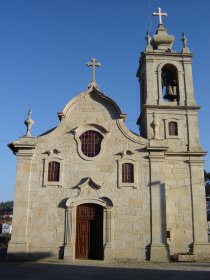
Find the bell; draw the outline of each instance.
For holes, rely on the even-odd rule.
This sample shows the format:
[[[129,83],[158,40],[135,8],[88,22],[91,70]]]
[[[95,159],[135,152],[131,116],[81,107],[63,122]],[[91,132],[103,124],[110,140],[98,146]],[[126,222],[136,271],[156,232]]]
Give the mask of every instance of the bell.
[[[166,86],[166,92],[164,96],[164,99],[169,99],[167,100],[174,101],[172,100],[176,99],[177,96],[176,91],[176,86],[174,86],[168,85],[170,86]]]

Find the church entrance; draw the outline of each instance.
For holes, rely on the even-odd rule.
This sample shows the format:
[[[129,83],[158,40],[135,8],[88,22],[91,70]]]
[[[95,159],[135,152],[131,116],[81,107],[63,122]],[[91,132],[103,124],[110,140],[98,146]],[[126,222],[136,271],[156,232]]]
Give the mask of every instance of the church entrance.
[[[95,204],[82,204],[77,207],[76,231],[76,259],[86,259],[103,260],[103,207],[99,205]]]

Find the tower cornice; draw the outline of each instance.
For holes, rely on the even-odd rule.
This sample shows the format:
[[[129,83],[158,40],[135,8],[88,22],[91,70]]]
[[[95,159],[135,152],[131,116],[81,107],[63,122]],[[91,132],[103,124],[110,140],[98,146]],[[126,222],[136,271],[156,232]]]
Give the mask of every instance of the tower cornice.
[[[202,107],[198,106],[192,106],[186,105],[182,106],[178,105],[148,105],[144,104],[142,107],[142,109],[139,118],[137,120],[136,124],[140,124],[140,121],[143,115],[147,114],[146,113],[145,111],[148,109],[157,110],[163,110],[161,109],[167,110],[167,109],[171,111],[175,111],[176,110],[181,111],[179,110],[184,110],[188,111],[189,110],[193,110],[197,111]]]
[[[194,55],[191,53],[173,52],[164,52],[148,51],[150,52],[144,51],[146,52],[141,52],[141,55],[139,61],[139,66],[137,70],[136,77],[139,77],[142,70],[142,66],[146,64],[147,63],[152,63],[156,61],[160,61],[161,59],[162,63],[164,60],[168,60],[181,61],[185,63],[192,63],[192,59]]]

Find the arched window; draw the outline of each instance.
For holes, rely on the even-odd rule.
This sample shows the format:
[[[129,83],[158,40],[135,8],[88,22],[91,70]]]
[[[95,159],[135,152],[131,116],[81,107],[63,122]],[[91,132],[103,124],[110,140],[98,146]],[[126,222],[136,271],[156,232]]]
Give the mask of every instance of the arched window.
[[[172,121],[168,123],[169,136],[178,136],[178,127],[177,122]]]
[[[122,183],[133,183],[134,181],[134,168],[133,164],[129,163],[126,163],[122,164]]]
[[[103,138],[103,136],[99,133],[96,131],[90,130],[85,132],[79,137],[81,142],[81,149],[84,155],[88,157],[94,157],[98,155],[101,149],[101,142]]]
[[[57,181],[55,182],[59,181],[60,173],[60,163],[55,161],[51,161],[50,163],[49,161],[48,168],[48,181]]]

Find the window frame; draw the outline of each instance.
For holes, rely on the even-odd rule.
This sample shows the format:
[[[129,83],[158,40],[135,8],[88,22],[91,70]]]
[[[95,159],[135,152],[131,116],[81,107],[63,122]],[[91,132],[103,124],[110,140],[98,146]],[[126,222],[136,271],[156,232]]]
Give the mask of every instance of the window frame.
[[[105,148],[106,142],[110,133],[110,131],[103,127],[99,125],[95,124],[88,124],[76,128],[71,131],[72,134],[74,134],[74,138],[77,144],[77,151],[79,156],[83,159],[87,161],[91,161],[96,160],[101,157],[102,157],[105,152]],[[103,138],[101,142],[100,152],[95,156],[93,157],[89,157],[87,156],[82,152],[80,136],[85,132],[90,130],[95,131],[102,135]]]
[[[168,139],[180,139],[181,137],[181,119],[177,118],[172,118],[168,119],[165,119],[165,138]],[[176,122],[177,124],[177,135],[170,135],[169,132],[169,123],[172,122]]]
[[[131,187],[135,189],[136,189],[138,184],[138,171],[137,173],[138,167],[138,162],[137,160],[126,157],[122,157],[124,158],[117,160],[117,162],[118,168],[117,166],[118,172],[118,188],[127,187]],[[133,182],[123,182],[122,177],[122,172],[123,164],[126,164],[124,163],[128,163],[133,165]]]
[[[63,181],[63,172],[64,174],[63,167],[63,159],[54,155],[49,155],[48,157],[43,159],[43,172],[42,183],[42,187],[53,186],[62,187]],[[48,179],[49,167],[49,163],[51,162],[55,162],[59,163],[60,167],[59,176],[59,181],[49,181]]]
[[[175,121],[169,121],[168,124],[168,132],[169,136],[178,136],[178,123]]]

